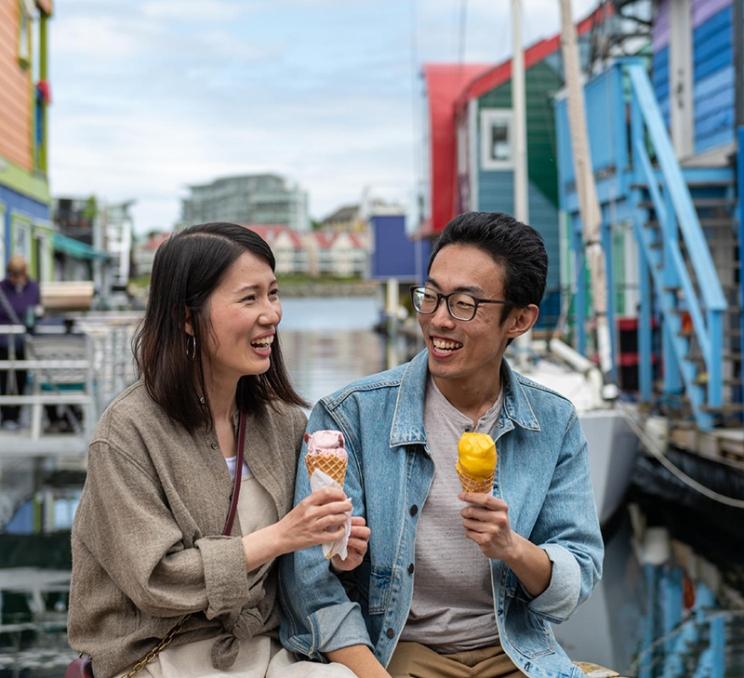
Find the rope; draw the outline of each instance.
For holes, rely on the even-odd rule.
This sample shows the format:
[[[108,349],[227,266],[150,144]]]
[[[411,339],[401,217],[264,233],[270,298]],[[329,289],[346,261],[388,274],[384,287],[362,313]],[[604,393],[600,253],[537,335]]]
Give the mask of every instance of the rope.
[[[722,494],[702,484],[687,474],[670,460],[658,449],[657,444],[643,429],[626,407],[620,409],[630,427],[638,437],[646,450],[680,481],[694,490],[711,500],[736,509],[744,509],[744,500]]]

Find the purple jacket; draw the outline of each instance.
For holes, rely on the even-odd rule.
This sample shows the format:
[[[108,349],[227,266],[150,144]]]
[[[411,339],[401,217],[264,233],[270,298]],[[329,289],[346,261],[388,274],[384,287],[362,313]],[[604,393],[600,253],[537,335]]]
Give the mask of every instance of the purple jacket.
[[[26,323],[28,309],[40,304],[39,286],[35,281],[29,280],[18,292],[15,285],[6,277],[0,283],[0,291],[5,297],[21,323]],[[16,319],[9,315],[4,301],[0,300],[0,325],[9,324],[15,324]],[[8,347],[8,335],[0,333],[0,347]],[[22,336],[17,335],[16,344],[22,344]]]

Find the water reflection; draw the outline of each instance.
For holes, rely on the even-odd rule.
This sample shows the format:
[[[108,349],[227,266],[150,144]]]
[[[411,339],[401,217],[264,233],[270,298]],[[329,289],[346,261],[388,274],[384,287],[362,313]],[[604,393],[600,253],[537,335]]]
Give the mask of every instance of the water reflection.
[[[554,627],[556,636],[569,655],[576,660],[589,661],[621,671],[626,671],[639,647],[641,639],[639,619],[642,615],[644,597],[644,578],[632,545],[632,530],[628,516],[624,515],[620,524],[606,540],[603,578],[589,599],[572,616],[568,621]]]
[[[293,383],[302,396],[311,403],[362,376],[379,371],[384,368],[384,342],[380,337],[369,331],[326,332],[320,331],[284,331],[281,336],[287,364]]]

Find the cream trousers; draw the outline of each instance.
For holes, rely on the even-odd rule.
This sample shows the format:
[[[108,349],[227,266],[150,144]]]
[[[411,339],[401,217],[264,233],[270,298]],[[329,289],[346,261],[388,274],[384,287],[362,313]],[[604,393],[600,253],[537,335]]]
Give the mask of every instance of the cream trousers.
[[[239,653],[234,665],[227,671],[218,671],[211,666],[210,652],[214,639],[208,639],[165,650],[150,664],[137,674],[135,678],[216,678],[224,676],[233,676],[243,678],[357,678],[353,672],[340,664],[323,664],[306,661],[297,661],[273,639],[265,635],[260,635],[247,642],[241,642]]]

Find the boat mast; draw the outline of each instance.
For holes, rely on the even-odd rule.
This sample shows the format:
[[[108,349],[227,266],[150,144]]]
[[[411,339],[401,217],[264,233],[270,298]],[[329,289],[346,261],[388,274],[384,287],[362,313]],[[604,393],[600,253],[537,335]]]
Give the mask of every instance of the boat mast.
[[[561,16],[561,40],[564,74],[567,92],[567,106],[576,185],[579,198],[579,208],[583,229],[584,251],[589,270],[592,289],[597,350],[604,383],[604,398],[610,398],[616,396],[617,388],[611,377],[612,361],[609,329],[607,314],[607,294],[604,253],[601,246],[600,235],[601,217],[588,142],[583,88],[581,84],[576,32],[572,17],[571,0],[560,0]]]
[[[514,192],[514,216],[516,220],[525,224],[529,223],[527,150],[526,131],[525,70],[522,40],[522,0],[511,0],[512,33],[512,64],[511,85],[513,124]],[[517,359],[520,369],[525,370],[527,366],[532,335],[531,330],[517,339]]]

